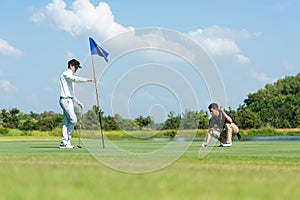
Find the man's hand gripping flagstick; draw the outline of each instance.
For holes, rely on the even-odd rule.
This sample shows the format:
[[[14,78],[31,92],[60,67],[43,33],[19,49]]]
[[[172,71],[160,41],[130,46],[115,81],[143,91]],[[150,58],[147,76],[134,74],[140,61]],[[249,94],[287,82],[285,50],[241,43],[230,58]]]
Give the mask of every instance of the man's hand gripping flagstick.
[[[101,111],[99,98],[98,95],[98,90],[96,78],[96,74],[94,64],[93,55],[97,55],[96,54],[104,58],[107,63],[108,61],[107,56],[108,58],[109,53],[108,53],[98,45],[97,44],[92,38],[89,38],[91,54],[92,65],[93,69],[93,73],[95,81],[96,98],[97,102],[98,113],[100,128],[101,135],[102,141],[102,145],[104,149],[105,147],[104,142],[104,138],[103,131]]]

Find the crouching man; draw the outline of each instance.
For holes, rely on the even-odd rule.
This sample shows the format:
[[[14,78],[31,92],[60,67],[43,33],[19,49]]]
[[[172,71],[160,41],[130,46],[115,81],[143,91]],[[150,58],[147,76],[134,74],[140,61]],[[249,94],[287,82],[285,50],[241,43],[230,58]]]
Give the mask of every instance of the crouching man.
[[[220,106],[220,111],[217,103],[211,103],[208,108],[211,115],[211,117],[209,121],[209,127],[207,135],[202,145],[203,147],[207,146],[211,139],[211,137],[213,137],[217,139],[221,142],[221,146],[225,147],[229,147],[232,146],[232,136],[237,135],[238,139],[242,138],[241,137],[239,133],[239,129],[236,123],[233,118],[229,113],[229,112],[225,110],[223,106]]]

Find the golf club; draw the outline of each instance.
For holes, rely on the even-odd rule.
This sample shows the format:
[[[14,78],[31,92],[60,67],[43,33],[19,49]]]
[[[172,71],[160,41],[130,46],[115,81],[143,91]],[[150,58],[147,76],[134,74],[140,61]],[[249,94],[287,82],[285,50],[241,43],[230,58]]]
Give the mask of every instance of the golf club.
[[[78,143],[77,147],[80,148],[82,148],[81,143],[81,132],[82,122],[83,114],[82,107],[79,109],[81,109],[80,114],[79,124],[78,135]]]

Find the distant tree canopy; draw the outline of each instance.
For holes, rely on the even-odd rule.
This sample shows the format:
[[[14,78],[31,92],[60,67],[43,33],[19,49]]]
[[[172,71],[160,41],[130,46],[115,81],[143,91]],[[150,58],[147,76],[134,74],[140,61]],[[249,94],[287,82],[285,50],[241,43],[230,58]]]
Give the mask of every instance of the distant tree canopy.
[[[51,111],[49,112],[44,112],[40,114],[30,112],[30,114],[26,114],[22,113],[16,108],[9,109],[11,110],[2,109],[0,113],[0,127],[18,129],[27,131],[32,130],[50,131],[61,124],[63,120],[63,116],[61,114],[57,114]]]
[[[183,114],[182,125],[184,130],[185,129],[203,129],[207,128],[209,120],[208,119],[208,113],[204,111],[196,111],[186,110]]]
[[[255,128],[263,126],[263,127],[286,128],[293,128],[300,127],[300,72],[295,76],[289,76],[279,80],[273,84],[267,84],[264,88],[259,90],[255,93],[249,94],[247,98],[244,100],[244,104],[240,106],[237,111],[236,116],[240,123],[243,128]]]

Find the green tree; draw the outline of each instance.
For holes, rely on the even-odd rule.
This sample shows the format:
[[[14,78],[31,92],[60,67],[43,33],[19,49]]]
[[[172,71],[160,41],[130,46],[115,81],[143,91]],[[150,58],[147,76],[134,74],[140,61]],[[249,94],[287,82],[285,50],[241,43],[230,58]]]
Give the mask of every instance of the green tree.
[[[199,114],[200,115],[199,124],[198,128],[201,129],[206,129],[208,128],[209,120],[207,111],[203,111],[201,110]]]
[[[53,130],[53,129],[55,126],[54,121],[50,118],[44,118],[40,120],[39,120],[37,124],[38,124],[39,130],[44,131],[49,131]]]
[[[38,130],[38,126],[37,122],[35,122],[32,120],[26,120],[25,123],[24,121],[20,127],[20,130],[28,131],[33,130]]]
[[[150,116],[144,117],[140,115],[140,116],[136,118],[134,122],[135,122],[135,123],[140,129],[140,130],[144,127],[148,126],[152,121]]]
[[[13,108],[8,111],[6,109],[2,109],[1,114],[2,122],[2,126],[6,128],[18,128],[19,126],[19,116],[20,112],[19,109],[15,108]]]
[[[87,114],[86,112],[83,117],[82,128],[90,130],[95,130],[99,129],[99,120],[98,116],[97,111],[93,110],[89,110],[88,112],[87,110]]]
[[[176,129],[177,130],[180,126],[181,120],[181,116],[179,115],[175,116],[175,112],[170,112],[168,115],[168,119],[166,120],[164,124],[163,129],[168,130],[172,130]]]
[[[296,109],[295,115],[293,127],[295,127],[299,128],[300,126],[300,106],[298,109],[297,107],[297,111]]]
[[[244,107],[257,114],[262,126],[270,126],[276,128],[289,128],[298,127],[299,125],[298,111],[300,107],[300,72],[295,76],[288,76],[272,84],[268,84],[262,89],[258,90],[258,92],[249,94],[247,98],[244,101],[244,103],[241,107]],[[244,109],[242,108],[239,110],[241,111]]]
[[[117,112],[114,116],[114,120],[118,128],[118,130],[125,130],[130,131],[139,129],[137,128],[139,127],[135,124],[135,120],[130,119],[126,119],[122,118],[123,117],[119,114]]]
[[[115,117],[110,116],[106,116],[104,117],[103,118],[103,129],[108,131],[111,130],[119,130],[118,124],[116,122],[114,118]]]
[[[182,123],[183,129],[203,129],[207,128],[208,124],[208,116],[207,112],[201,111],[197,112],[199,111],[184,110],[186,111],[183,114]]]
[[[245,129],[258,128],[261,126],[261,122],[258,116],[258,114],[252,111],[248,108],[244,108],[242,107],[240,108],[239,108],[234,117],[236,122],[238,123],[239,128]]]

